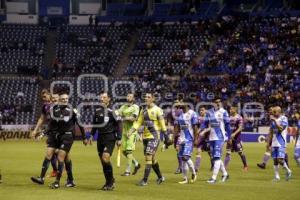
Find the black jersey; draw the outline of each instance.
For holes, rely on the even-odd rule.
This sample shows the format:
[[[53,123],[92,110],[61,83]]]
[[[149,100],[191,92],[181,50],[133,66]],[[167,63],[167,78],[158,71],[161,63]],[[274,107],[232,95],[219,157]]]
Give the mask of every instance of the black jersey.
[[[86,139],[83,127],[81,127],[78,123],[78,116],[77,110],[73,109],[68,106],[64,105],[54,105],[51,109],[50,121],[49,126],[49,131],[51,132],[55,132],[60,134],[71,133],[75,136],[75,125],[77,124],[80,129],[82,137],[82,139]]]
[[[98,130],[98,140],[104,140],[102,139],[109,140],[117,140],[121,139],[120,128],[120,124],[118,119],[116,119],[111,108],[105,108],[101,106],[97,108],[95,114],[93,118],[93,124],[95,125],[92,129],[91,134],[94,135]]]

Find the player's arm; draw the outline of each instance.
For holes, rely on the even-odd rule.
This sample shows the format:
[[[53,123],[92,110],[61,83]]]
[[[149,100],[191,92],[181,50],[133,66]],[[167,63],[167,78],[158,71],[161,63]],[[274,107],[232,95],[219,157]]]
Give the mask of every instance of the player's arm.
[[[273,116],[271,116],[270,119],[272,120],[279,131],[280,132],[281,132],[287,127],[288,123],[286,120],[280,122],[279,120],[275,120],[277,119]]]
[[[128,131],[127,136],[128,137],[130,137],[133,133],[139,129],[144,122],[143,111],[144,110],[141,110],[136,121],[134,123],[132,128]]]
[[[84,128],[80,125],[78,121],[79,121],[80,116],[77,110],[78,109],[73,109],[73,116],[75,119],[75,123],[78,127],[80,129],[81,137],[83,141],[84,145],[86,145],[88,143]]]
[[[231,136],[230,120],[227,110],[225,113],[224,111],[223,117],[225,128],[226,134],[227,132],[227,136],[228,138],[226,139],[230,140]]]
[[[207,112],[204,119],[204,129],[198,134],[202,137],[205,136],[207,133],[211,131],[211,128],[209,124],[209,115]]]
[[[236,131],[232,133],[231,138],[234,138],[237,134],[241,132],[243,128],[243,122],[241,118],[239,121],[239,125],[237,130]]]
[[[171,142],[169,137],[167,133],[167,130],[164,117],[163,110],[159,108],[157,111],[157,116],[158,124],[162,133],[164,137],[164,141],[165,147],[166,148],[171,145]]]
[[[32,137],[35,138],[37,134],[38,131],[44,123],[46,119],[46,118],[45,114],[41,114],[40,118],[39,118],[37,123],[32,133]]]

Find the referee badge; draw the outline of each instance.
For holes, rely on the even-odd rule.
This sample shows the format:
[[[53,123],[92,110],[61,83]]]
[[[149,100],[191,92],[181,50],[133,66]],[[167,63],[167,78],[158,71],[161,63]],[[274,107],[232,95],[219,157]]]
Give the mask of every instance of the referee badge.
[[[70,120],[70,116],[64,116],[63,119],[66,123],[67,122]]]

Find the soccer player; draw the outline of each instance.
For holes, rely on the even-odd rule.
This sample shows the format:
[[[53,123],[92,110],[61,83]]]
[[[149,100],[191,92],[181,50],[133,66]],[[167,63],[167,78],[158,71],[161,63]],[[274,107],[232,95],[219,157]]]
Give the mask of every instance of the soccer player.
[[[205,118],[206,112],[207,112],[205,107],[200,107],[199,124],[199,133],[195,140],[196,140],[196,145],[197,149],[195,163],[195,169],[197,173],[200,167],[201,159],[202,158],[201,153],[202,151],[207,152],[210,158],[211,164],[211,170],[213,167],[213,165],[210,152],[209,142],[208,138],[210,129],[206,129],[205,126]],[[200,136],[201,135],[203,136]]]
[[[174,174],[181,174],[182,172],[182,158],[179,153],[180,149],[180,144],[179,146],[178,140],[180,136],[180,131],[175,131],[175,127],[173,131],[174,133],[174,147],[177,153],[176,155],[178,163],[178,166]],[[177,120],[176,120],[183,111],[177,106],[176,106],[180,101],[176,100],[175,103],[174,109],[172,111],[172,120],[171,122],[174,127],[176,126],[177,122]]]
[[[180,136],[178,140],[179,148],[179,155],[182,159],[182,166],[183,180],[178,183],[181,184],[187,184],[188,182],[188,175],[187,177],[189,170],[190,170],[192,174],[191,178],[190,183],[194,183],[196,181],[197,177],[193,161],[191,160],[191,156],[193,151],[194,141],[195,136],[193,135],[198,133],[198,117],[196,113],[196,112],[191,109],[189,109],[188,105],[184,104],[185,103],[181,103],[177,106],[183,111],[176,120],[177,122],[175,128],[175,130],[179,131]]]
[[[246,159],[246,157],[243,152],[243,149],[241,141],[241,134],[243,127],[243,120],[242,116],[237,113],[237,107],[235,106],[231,106],[230,109],[230,121],[231,135],[231,139],[227,141],[227,148],[226,146],[227,151],[226,156],[224,162],[225,168],[228,169],[228,165],[231,158],[231,152],[238,152],[239,155],[243,163],[244,169],[244,171],[248,171],[248,167]]]
[[[44,124],[49,123],[50,115],[50,110],[51,104],[54,104],[58,102],[59,96],[58,94],[52,94],[50,95],[49,91],[45,89],[43,89],[41,93],[42,101],[43,101],[42,112],[40,118],[39,118],[34,130],[33,129],[32,136],[34,138],[36,138],[38,134],[38,132],[42,126]],[[50,177],[56,177],[57,173],[57,159],[56,154],[54,154],[51,159],[51,165],[53,169],[53,170],[50,175]],[[40,135],[40,138],[44,136],[42,135]]]
[[[102,106],[98,107],[94,116],[93,123],[93,127],[91,131],[93,137],[98,131],[97,145],[97,149],[100,160],[102,164],[104,174],[106,181],[101,190],[106,191],[112,191],[115,187],[115,180],[113,174],[113,168],[111,162],[111,157],[116,143],[119,147],[121,144],[121,127],[119,122],[113,111],[110,107],[110,96],[106,93],[100,93],[100,99]],[[90,140],[93,138],[91,136]]]
[[[294,159],[295,159],[298,166],[300,166],[300,136],[299,138],[300,134],[300,112],[296,112],[294,116],[297,124],[297,129],[296,140],[295,144]]]
[[[47,149],[46,156],[43,163],[40,177],[31,177],[31,180],[35,183],[44,184],[44,178],[50,162],[51,158],[55,152],[56,149],[58,149],[58,171],[55,182],[51,183],[49,187],[52,189],[56,189],[60,187],[60,180],[64,167],[64,163],[71,148],[73,143],[75,134],[74,135],[75,124],[78,124],[78,114],[76,109],[71,109],[68,104],[69,98],[68,94],[62,93],[59,98],[60,98],[60,104],[51,107],[51,118],[49,124],[48,132]],[[72,167],[70,162],[66,162],[66,167],[68,175],[68,178],[66,186],[73,182]],[[78,125],[81,132],[84,145],[86,145],[88,141],[86,139],[83,127]]]
[[[158,178],[156,181],[158,185],[165,181],[165,179],[162,175],[160,170],[159,165],[155,158],[155,156],[159,143],[159,135],[161,130],[164,136],[164,141],[166,148],[170,145],[170,141],[168,136],[166,132],[167,131],[165,123],[162,109],[156,105],[155,105],[154,101],[155,99],[152,93],[146,93],[145,97],[146,107],[141,110],[137,120],[127,135],[128,138],[137,130],[143,125],[144,127],[143,139],[144,149],[144,153],[146,164],[144,174],[144,178],[136,185],[141,186],[146,186],[148,183],[148,178],[150,174],[152,167]]]
[[[275,106],[273,110],[273,115],[270,116],[271,123],[271,127],[270,131],[272,136],[272,141],[271,145],[272,149],[272,155],[274,162],[274,166],[275,176],[274,181],[278,181],[280,180],[279,171],[279,163],[286,171],[286,180],[288,181],[291,177],[292,173],[284,159],[285,158],[286,144],[286,139],[288,124],[288,118],[281,113],[281,109],[279,106]]]
[[[258,163],[257,166],[262,169],[266,169],[266,165],[269,160],[271,156],[271,141],[272,143],[271,135],[270,131],[269,131],[266,142],[266,150],[263,157],[262,162],[263,163]],[[269,116],[273,115],[273,110],[274,106],[269,108],[268,113]],[[288,155],[289,154],[285,153],[285,161],[287,165],[289,165],[288,162]]]
[[[127,167],[125,171],[122,175],[123,176],[130,176],[131,172],[131,167],[132,163],[133,163],[135,167],[133,172],[132,175],[135,175],[140,168],[140,165],[133,155],[133,151],[135,150],[135,145],[137,138],[137,132],[133,133],[128,139],[127,136],[126,136],[128,132],[132,127],[133,126],[133,122],[136,121],[137,117],[139,113],[139,106],[135,104],[134,103],[134,94],[130,93],[127,96],[127,101],[128,102],[123,105],[117,110],[116,109],[116,114],[121,117],[122,123],[122,138],[121,143],[122,151],[123,155],[127,158]]]
[[[266,150],[263,157],[262,163],[258,163],[257,166],[262,169],[265,169],[266,167],[266,165],[269,160],[271,156],[271,135],[270,130],[266,140]],[[273,107],[270,107],[268,111],[268,115],[271,116],[273,113]]]
[[[230,139],[231,132],[230,128],[230,124],[228,112],[223,108],[221,100],[222,99],[216,98],[215,101],[216,106],[213,108],[207,111],[205,119],[205,127],[210,129],[209,139],[210,145],[210,150],[212,155],[213,161],[213,174],[211,178],[207,181],[208,183],[212,184],[216,183],[217,176],[220,168],[223,174],[222,177],[221,182],[225,182],[229,177],[229,175],[226,170],[222,160],[221,160],[224,141],[226,141],[226,139]]]

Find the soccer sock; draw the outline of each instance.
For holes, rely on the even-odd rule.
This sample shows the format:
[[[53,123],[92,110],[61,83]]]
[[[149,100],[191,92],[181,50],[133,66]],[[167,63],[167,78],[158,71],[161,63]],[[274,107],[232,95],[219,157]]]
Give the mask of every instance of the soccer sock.
[[[110,162],[105,162],[101,163],[103,164],[103,170],[106,181],[107,186],[108,185],[113,183],[113,170],[112,166]]]
[[[248,167],[247,166],[246,156],[242,153],[240,154],[239,154],[243,163],[244,167]]]
[[[288,166],[286,162],[284,160],[283,167],[289,174],[291,171]]]
[[[224,164],[227,169],[230,159],[231,161],[231,154],[227,153],[225,158],[224,163]]]
[[[158,178],[161,178],[162,177],[158,162],[156,161],[155,160],[153,165],[152,163],[152,167]]]
[[[284,159],[287,166],[289,167],[288,159],[288,155],[289,154],[285,153],[285,158]]]
[[[189,168],[192,173],[192,174],[196,174],[194,164],[192,160],[190,158],[187,162]]]
[[[134,163],[134,166],[138,166],[138,164],[139,164],[137,160],[133,157],[132,162],[133,165]]]
[[[131,152],[130,154],[127,154],[127,165],[126,172],[131,172],[131,165],[133,160],[133,156]]]
[[[196,168],[197,172],[200,167],[201,159],[201,155],[197,155],[196,157],[195,164],[195,170]]]
[[[228,174],[226,170],[225,166],[222,160],[219,161],[221,161],[220,165],[220,169],[223,175],[223,176],[227,176]]]
[[[188,161],[183,161],[182,164],[182,170],[183,178],[186,179],[187,179],[187,176],[189,168],[187,162]]]
[[[280,179],[279,172],[279,165],[274,165],[275,178]]]
[[[271,155],[269,152],[265,152],[263,159],[262,163],[263,161],[264,165],[265,163],[266,165],[269,160]]]
[[[43,162],[40,176],[42,178],[44,178],[50,163],[50,160],[46,158],[45,158]]]
[[[64,166],[64,162],[60,162],[59,160],[58,165],[58,172],[56,177],[56,181],[59,182],[63,172]]]
[[[178,154],[180,153],[177,153],[178,165],[178,169],[182,169],[182,157]]]
[[[53,169],[53,171],[57,171],[58,170],[57,167],[57,155],[55,154],[54,153],[51,159],[51,165]]]
[[[144,179],[143,177],[144,182],[147,182],[149,176],[151,171],[152,165],[150,164],[146,164],[144,174]]]
[[[212,179],[216,180],[218,174],[221,164],[221,160],[219,159],[220,160],[215,160],[214,163],[213,172]]]
[[[70,160],[66,161],[65,162],[65,166],[67,173],[68,181],[73,181],[74,180],[72,170],[72,161]]]

